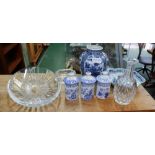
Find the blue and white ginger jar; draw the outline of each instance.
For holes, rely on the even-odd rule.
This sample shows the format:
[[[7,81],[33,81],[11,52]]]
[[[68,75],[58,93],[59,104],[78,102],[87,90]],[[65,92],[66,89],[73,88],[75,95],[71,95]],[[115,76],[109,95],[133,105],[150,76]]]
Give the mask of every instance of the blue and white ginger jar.
[[[107,66],[107,64],[109,60],[107,56],[103,51],[103,47],[96,45],[88,45],[87,48],[87,50],[81,54],[80,59],[80,65],[81,71],[83,75],[87,73],[85,72],[91,72],[92,75],[96,77],[96,76],[100,75],[101,72],[105,70],[106,70]]]

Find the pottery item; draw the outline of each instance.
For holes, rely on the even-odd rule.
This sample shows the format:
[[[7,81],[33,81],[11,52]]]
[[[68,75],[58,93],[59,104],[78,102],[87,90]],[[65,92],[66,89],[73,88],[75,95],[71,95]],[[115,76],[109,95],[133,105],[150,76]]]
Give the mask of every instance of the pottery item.
[[[78,99],[79,93],[79,78],[76,76],[68,76],[70,77],[65,77],[64,79],[65,87],[65,91],[66,99],[70,101],[73,101]]]
[[[98,75],[96,79],[97,79],[97,84],[96,97],[100,99],[106,99],[108,96],[110,92],[111,80],[107,71],[105,71],[100,74],[102,75]]]
[[[102,47],[98,45],[88,45],[87,48],[87,50],[81,54],[80,59],[80,66],[82,74],[85,75],[87,71],[88,72],[91,72],[92,75],[96,77],[97,76],[103,71],[106,70],[108,61],[109,61],[107,56],[103,51],[103,47]]]
[[[94,94],[94,90],[96,79],[95,77],[91,76],[91,73],[90,72],[86,72],[86,75],[82,76],[81,79],[81,98],[84,100],[91,100],[93,98]]]

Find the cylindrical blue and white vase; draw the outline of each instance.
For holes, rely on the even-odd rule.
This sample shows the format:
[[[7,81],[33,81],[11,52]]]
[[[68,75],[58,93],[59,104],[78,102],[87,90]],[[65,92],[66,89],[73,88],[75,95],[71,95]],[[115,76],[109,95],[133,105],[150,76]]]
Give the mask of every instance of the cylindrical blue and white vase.
[[[96,79],[95,77],[91,76],[91,72],[86,72],[86,75],[82,76],[81,79],[81,98],[84,100],[91,100],[93,98],[94,94],[94,90]]]
[[[73,101],[78,99],[79,93],[79,78],[75,76],[68,76],[70,77],[65,77],[64,79],[65,87],[65,91],[66,99],[70,101]]]
[[[105,99],[109,96],[111,83],[111,80],[107,71],[102,72],[102,75],[97,76],[96,80],[97,78],[97,84],[96,97],[100,99]]]

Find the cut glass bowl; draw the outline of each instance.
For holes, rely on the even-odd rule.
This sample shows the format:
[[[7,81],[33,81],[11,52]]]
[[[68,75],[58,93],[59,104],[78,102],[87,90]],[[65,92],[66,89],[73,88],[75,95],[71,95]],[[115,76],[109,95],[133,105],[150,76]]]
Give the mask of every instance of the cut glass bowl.
[[[46,105],[52,103],[59,95],[61,87],[59,83],[56,80],[55,82],[55,77],[53,72],[47,69],[43,68],[35,67],[31,67],[33,68],[26,68],[19,71],[15,73],[11,79],[9,80],[7,88],[8,92],[8,93],[12,100],[18,104],[23,105],[29,107],[36,107]]]

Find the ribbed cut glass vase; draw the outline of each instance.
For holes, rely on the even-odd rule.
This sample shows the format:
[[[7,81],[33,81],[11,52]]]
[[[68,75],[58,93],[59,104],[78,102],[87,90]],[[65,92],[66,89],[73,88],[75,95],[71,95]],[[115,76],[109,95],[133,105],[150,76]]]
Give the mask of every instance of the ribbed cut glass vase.
[[[133,74],[134,66],[137,62],[138,61],[134,59],[127,62],[127,69],[125,71],[124,75],[123,75],[118,78],[116,83],[114,87],[114,96],[115,102],[116,102],[121,105],[126,105],[130,103],[133,99],[135,97],[137,88],[136,81],[134,78]]]

